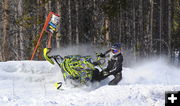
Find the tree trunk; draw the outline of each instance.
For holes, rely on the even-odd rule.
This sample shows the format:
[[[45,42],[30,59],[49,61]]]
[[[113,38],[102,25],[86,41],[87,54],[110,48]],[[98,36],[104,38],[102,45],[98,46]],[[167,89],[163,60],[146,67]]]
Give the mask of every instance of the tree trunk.
[[[16,32],[15,35],[13,42],[14,42],[13,45],[13,47],[15,55],[14,59],[17,60],[21,59],[20,58],[20,54],[19,56],[20,52],[19,54],[19,49],[16,48],[20,48],[19,45],[19,40],[18,36],[19,38],[19,33]],[[18,18],[18,3],[14,8],[16,12],[14,16],[15,20],[19,19]],[[15,29],[17,28],[13,26],[13,30],[16,31],[20,29]]]
[[[123,11],[121,7],[121,4],[120,6],[119,9],[120,7],[119,20],[119,39],[118,39],[120,43],[122,40],[122,26],[121,28],[122,24],[122,11]]]
[[[110,45],[110,37],[109,33],[110,25],[110,21],[108,17],[106,17],[105,20],[105,41],[107,45],[108,48]]]
[[[22,33],[23,29],[22,26],[19,26],[19,34],[20,40],[19,38],[20,42],[19,41],[20,45],[19,48],[20,46],[20,59],[24,59],[24,48],[25,50],[24,46],[23,41],[24,43],[23,31]],[[23,13],[22,8],[22,0],[19,0],[18,7],[18,17],[22,17],[22,11]]]
[[[133,47],[134,51],[133,49],[133,54],[136,61],[136,48],[137,50],[136,45],[137,47],[136,43],[137,45],[136,36],[136,23],[135,16],[136,18],[135,12],[136,14],[135,7],[135,0],[133,0],[133,40],[134,46]]]
[[[62,31],[58,31],[58,33],[56,33],[56,47],[59,48],[60,48],[60,41],[61,33],[60,32]],[[57,1],[57,14],[59,14],[60,16],[60,20],[58,21],[61,22],[61,3],[63,1]],[[61,23],[60,22],[58,26],[57,29],[60,29],[60,25]]]
[[[79,6],[78,2],[79,4],[78,0],[76,0],[76,5],[75,3],[76,7],[75,6],[76,10],[76,43],[78,46],[79,42],[79,30],[78,26],[79,22],[79,12],[78,14],[79,10],[79,8],[78,10]]]
[[[68,29],[69,41],[70,45],[72,45],[72,27],[71,23],[72,25],[71,16],[71,0],[68,0],[68,14],[69,18],[68,16],[69,20],[69,31]]]
[[[144,44],[140,45],[142,46],[142,45],[146,47],[142,47],[143,55],[144,56],[148,56],[149,49],[148,51],[149,45],[147,32],[146,34],[143,28],[144,27],[143,18],[143,0],[141,0],[139,1],[140,5],[139,3],[139,7],[140,11],[139,9],[140,18],[139,16],[140,20],[139,18],[140,23],[139,27],[140,27],[139,31],[139,35],[142,39],[144,36]],[[141,40],[140,42],[142,42]]]
[[[53,10],[51,10],[51,5],[52,1],[50,0],[49,0],[48,7],[49,10],[48,13]]]
[[[10,1],[8,0],[3,0],[3,35],[2,50],[2,57],[3,61],[11,60],[10,59],[10,55],[11,57],[10,50],[10,46],[8,42],[9,42],[9,16],[10,18],[9,13],[9,5]]]
[[[151,7],[150,12],[150,30],[149,34],[150,46],[150,54],[151,54],[153,50],[152,46],[153,44],[152,45],[153,41],[152,42],[153,38],[153,15],[154,1],[152,0],[150,0],[150,6],[151,4],[150,9]]]
[[[160,31],[159,32],[160,46],[159,44],[160,50],[160,56],[161,54],[161,50],[162,52],[161,46],[162,48],[162,41],[161,43],[162,39],[162,0],[160,0],[160,8],[159,6],[160,10],[160,15],[159,19],[160,17],[159,21],[160,19],[159,28]]]
[[[168,50],[169,48],[168,52],[169,50],[168,55],[170,59],[171,57],[171,28],[172,26],[171,21],[172,23],[171,16],[172,18],[171,14],[172,14],[171,10],[172,12],[171,7],[172,3],[171,5],[171,0],[168,0],[168,47],[169,45]]]

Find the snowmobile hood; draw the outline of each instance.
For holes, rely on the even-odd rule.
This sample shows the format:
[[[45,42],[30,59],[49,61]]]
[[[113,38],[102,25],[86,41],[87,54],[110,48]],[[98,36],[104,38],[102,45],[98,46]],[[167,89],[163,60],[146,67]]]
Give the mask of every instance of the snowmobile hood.
[[[48,57],[48,53],[50,52],[50,49],[46,48],[44,48],[43,52],[44,58],[52,64],[54,64],[53,59],[52,61],[49,55]]]

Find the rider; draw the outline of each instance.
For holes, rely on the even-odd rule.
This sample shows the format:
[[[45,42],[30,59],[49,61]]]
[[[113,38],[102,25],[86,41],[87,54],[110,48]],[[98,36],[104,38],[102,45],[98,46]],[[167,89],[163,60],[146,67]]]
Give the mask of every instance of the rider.
[[[98,81],[104,80],[106,78],[111,75],[114,75],[115,78],[109,82],[109,85],[117,85],[120,80],[122,79],[122,67],[123,57],[121,53],[121,44],[119,43],[115,43],[111,48],[104,53],[102,53],[98,56],[103,57],[109,57],[108,60],[108,64],[107,68],[103,70],[99,73],[98,72],[98,77],[94,79],[96,79]]]

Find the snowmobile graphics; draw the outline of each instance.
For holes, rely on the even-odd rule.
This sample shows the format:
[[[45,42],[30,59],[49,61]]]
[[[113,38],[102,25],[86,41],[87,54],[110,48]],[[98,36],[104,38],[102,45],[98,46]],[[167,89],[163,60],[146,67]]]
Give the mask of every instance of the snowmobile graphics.
[[[44,58],[52,64],[57,63],[60,68],[63,75],[65,82],[67,79],[71,79],[81,84],[85,84],[90,81],[92,81],[93,74],[93,70],[94,71],[98,69],[100,72],[102,68],[105,63],[105,59],[99,57],[97,53],[96,55],[97,57],[96,62],[98,65],[92,64],[94,63],[91,56],[72,55],[70,55],[62,57],[60,55],[50,56],[47,54],[49,53],[51,49],[45,48],[44,49]],[[62,85],[62,83],[56,84],[56,87],[59,88],[61,88],[57,85]]]

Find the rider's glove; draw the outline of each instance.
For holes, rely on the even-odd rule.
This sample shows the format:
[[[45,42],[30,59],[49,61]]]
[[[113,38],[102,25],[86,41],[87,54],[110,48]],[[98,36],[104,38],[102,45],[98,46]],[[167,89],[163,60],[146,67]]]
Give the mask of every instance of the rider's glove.
[[[105,57],[105,54],[102,53],[98,54],[100,53],[96,53],[96,56],[101,57]]]
[[[101,53],[98,55],[101,57],[105,57],[105,54]]]
[[[103,76],[107,76],[109,73],[107,71],[103,71]]]

